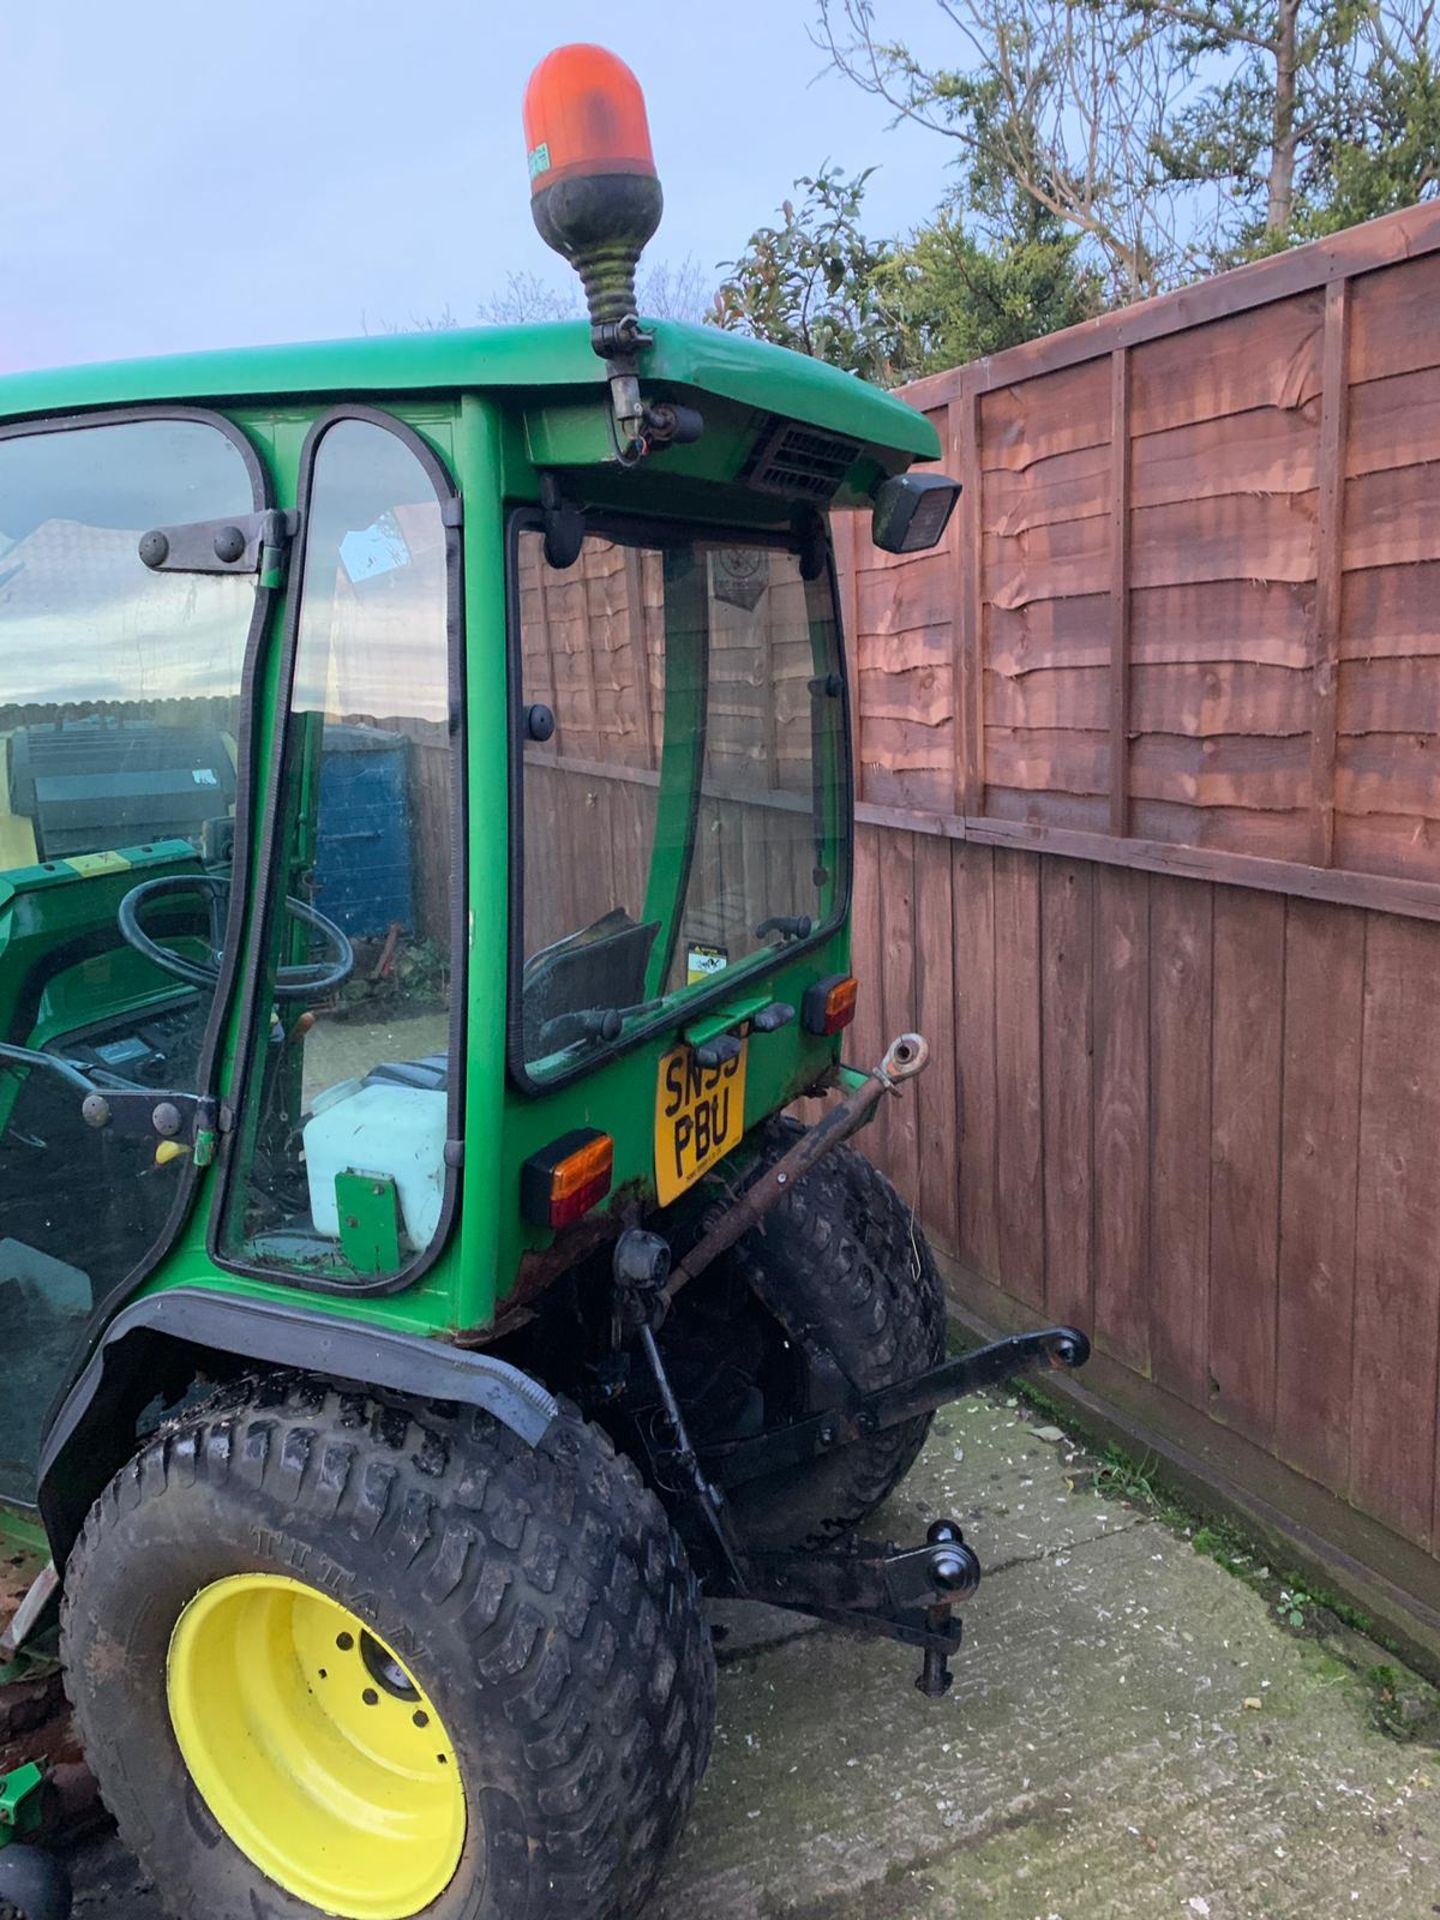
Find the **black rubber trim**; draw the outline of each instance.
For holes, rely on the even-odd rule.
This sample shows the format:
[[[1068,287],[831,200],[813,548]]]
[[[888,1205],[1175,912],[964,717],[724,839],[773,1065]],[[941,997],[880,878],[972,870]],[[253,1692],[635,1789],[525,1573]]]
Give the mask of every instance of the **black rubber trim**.
[[[302,613],[310,502],[318,453],[330,428],[345,422],[362,422],[390,433],[414,454],[433,486],[446,535],[448,692],[454,792],[452,812],[451,989],[447,1132],[451,1142],[462,1138],[467,1000],[468,809],[463,637],[464,625],[463,539],[457,486],[442,457],[415,428],[382,409],[350,403],[329,409],[312,423],[301,450],[297,489],[302,531],[292,549],[287,607],[277,694],[285,700],[283,717],[275,728],[265,790],[269,800],[259,866],[265,892],[259,922],[250,941],[242,985],[238,1045],[228,1108],[242,1113],[261,1046],[257,1008],[278,894],[282,826],[278,810]],[[439,1258],[451,1236],[459,1204],[460,1158],[449,1156],[441,1216],[429,1245],[397,1275],[374,1280],[309,1275],[281,1263],[244,1262],[223,1250],[222,1236],[240,1157],[233,1147],[239,1130],[226,1129],[218,1192],[207,1227],[207,1253],[220,1268],[308,1292],[358,1298],[388,1295],[411,1287]]]
[[[34,419],[0,426],[0,443],[39,435],[153,421],[189,421],[211,427],[237,449],[250,481],[254,512],[267,511],[275,505],[271,477],[258,448],[237,423],[212,410],[172,404],[105,409]],[[244,906],[249,890],[249,835],[238,832],[230,870],[233,884],[220,977],[212,995],[196,1073],[197,1091],[202,1099],[215,1097],[214,1080],[231,997],[238,974]],[[252,723],[256,677],[277,590],[258,584],[245,642],[239,697],[235,807],[237,827],[246,823],[254,787],[254,733]],[[122,1280],[95,1303],[90,1322],[91,1333],[119,1303],[130,1297],[175,1243],[195,1203],[205,1173],[188,1157],[178,1176],[173,1204],[160,1233]]]
[[[668,996],[661,1011],[618,1041],[597,1047],[565,1072],[538,1081],[530,1074],[524,1057],[522,991],[524,956],[524,761],[519,727],[524,691],[518,556],[519,534],[544,529],[544,515],[537,506],[514,507],[507,518],[505,595],[509,675],[510,761],[508,784],[511,826],[506,1047],[508,1075],[513,1085],[528,1096],[546,1095],[567,1086],[667,1029],[691,1024],[737,991],[736,981],[717,974],[714,986],[679,1006],[675,995]],[[827,520],[828,575],[835,644],[833,668],[841,681],[841,850],[845,870],[834,910],[807,938],[775,949],[773,960],[746,970],[742,984],[746,992],[780,966],[824,944],[848,923],[853,899],[855,786],[853,721],[843,620],[833,542]],[[792,532],[689,520],[669,522],[594,509],[586,514],[586,530],[627,545],[643,543],[657,550],[698,540],[722,544],[728,534],[735,543],[797,553],[800,545]],[[691,802],[698,815],[700,782]]]
[[[50,1425],[40,1459],[38,1504],[59,1566],[93,1501],[123,1460],[114,1458],[116,1433],[132,1434],[134,1422],[165,1375],[156,1351],[164,1347],[289,1369],[420,1400],[455,1403],[484,1409],[530,1446],[538,1446],[559,1414],[558,1402],[537,1381],[499,1357],[338,1317],[320,1309],[228,1296],[204,1288],[179,1288],[135,1301],[117,1315]]]

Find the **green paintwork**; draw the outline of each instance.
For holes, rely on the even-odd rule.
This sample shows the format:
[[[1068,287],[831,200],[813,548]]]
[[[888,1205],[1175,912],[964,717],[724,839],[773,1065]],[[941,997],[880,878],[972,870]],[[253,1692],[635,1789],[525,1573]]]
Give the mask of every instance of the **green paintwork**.
[[[41,1793],[46,1776],[38,1764],[29,1762],[0,1777],[0,1847],[4,1847],[20,1837],[38,1830],[42,1814]]]
[[[258,394],[279,398],[563,388],[603,390],[604,366],[591,349],[588,323],[564,323],[403,334],[344,341],[224,351],[9,375],[0,380],[0,418],[161,401],[224,401]],[[939,439],[930,424],[901,401],[817,361],[713,328],[670,321],[645,322],[655,339],[641,366],[645,384],[706,394],[818,426],[915,458],[939,458]]]
[[[446,1247],[415,1283],[394,1295],[365,1297],[304,1292],[292,1280],[259,1280],[217,1267],[206,1241],[233,1146],[217,1155],[208,1135],[194,1157],[195,1206],[141,1292],[200,1286],[243,1298],[305,1304],[328,1313],[439,1339],[488,1327],[515,1284],[524,1255],[550,1247],[553,1235],[524,1224],[518,1208],[519,1171],[525,1158],[575,1126],[599,1126],[615,1138],[615,1207],[652,1192],[657,1063],[681,1032],[699,1037],[774,999],[798,1006],[812,983],[849,966],[848,924],[800,954],[758,955],[709,998],[691,999],[680,1017],[568,1086],[532,1094],[515,1088],[505,1069],[511,723],[504,554],[506,513],[538,498],[540,466],[563,465],[571,491],[588,502],[720,525],[784,527],[795,503],[748,490],[739,478],[747,456],[777,415],[854,439],[861,449],[836,502],[858,504],[884,475],[940,453],[933,427],[900,401],[815,362],[715,330],[660,322],[640,372],[647,397],[682,397],[706,415],[705,438],[626,471],[614,460],[603,371],[583,324],[430,334],[185,357],[0,378],[0,419],[165,402],[213,406],[239,424],[259,452],[275,507],[294,508],[302,440],[317,415],[342,399],[381,409],[414,427],[452,471],[464,501],[463,681],[468,733],[467,788],[464,1165],[458,1216]],[[195,855],[180,845],[130,851],[115,872],[41,869],[0,881],[0,960],[23,939],[51,945],[109,919],[136,871],[183,870]],[[810,1037],[794,1022],[775,1033],[751,1035],[746,1082],[746,1128],[780,1110],[838,1062],[839,1040]],[[301,569],[282,570],[271,556],[267,583],[275,589],[254,677],[250,764],[265,770],[284,714],[279,641]],[[127,975],[104,991],[67,978],[45,1011],[47,1038],[153,993],[153,981]],[[240,1017],[232,1004],[213,1091],[223,1100],[233,1091]],[[694,754],[665,745],[661,783],[690,794]],[[270,794],[261,777],[247,830],[256,870]],[[256,901],[247,902],[239,937],[249,953],[259,937]],[[843,832],[840,801],[832,800],[830,832]],[[674,675],[670,694],[683,705],[684,676]],[[674,897],[674,874],[653,879]],[[0,1027],[15,1010],[0,1003]]]
[[[336,1174],[335,1185],[339,1216],[341,1250],[352,1269],[363,1274],[394,1272],[401,1267],[399,1194],[393,1179],[350,1172]]]

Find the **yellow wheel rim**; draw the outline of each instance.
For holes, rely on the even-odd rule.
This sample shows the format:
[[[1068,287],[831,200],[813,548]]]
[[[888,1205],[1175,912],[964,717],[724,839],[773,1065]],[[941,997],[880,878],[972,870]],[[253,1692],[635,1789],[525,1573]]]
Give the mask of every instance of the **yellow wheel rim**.
[[[182,1612],[171,1639],[167,1675],[170,1718],[186,1765],[211,1814],[242,1853],[285,1891],[342,1920],[409,1920],[437,1898],[456,1875],[466,1835],[465,1791],[453,1747],[431,1702],[395,1654],[344,1607],[317,1590],[289,1578],[255,1574],[226,1578],[203,1589]]]

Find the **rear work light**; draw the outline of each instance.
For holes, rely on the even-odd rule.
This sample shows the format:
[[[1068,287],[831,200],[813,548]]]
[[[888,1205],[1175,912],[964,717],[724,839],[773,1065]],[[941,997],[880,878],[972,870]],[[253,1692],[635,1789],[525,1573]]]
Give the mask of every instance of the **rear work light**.
[[[854,1020],[859,983],[852,975],[827,976],[813,985],[805,993],[802,1005],[802,1024],[806,1032],[819,1037],[837,1034]]]
[[[872,522],[872,536],[875,546],[892,553],[910,553],[932,549],[943,536],[961,490],[960,483],[943,475],[910,473],[893,477],[883,483],[876,493]]]
[[[578,1128],[564,1135],[525,1161],[521,1171],[521,1211],[531,1225],[558,1229],[578,1221],[610,1191],[613,1177],[614,1147],[611,1136],[590,1128]]]

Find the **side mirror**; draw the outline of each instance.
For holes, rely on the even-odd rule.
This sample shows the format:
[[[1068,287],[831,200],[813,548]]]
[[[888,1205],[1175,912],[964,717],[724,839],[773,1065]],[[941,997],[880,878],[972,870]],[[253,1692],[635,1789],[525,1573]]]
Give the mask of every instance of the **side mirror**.
[[[910,553],[932,549],[943,536],[961,491],[960,483],[943,475],[907,473],[885,481],[876,492],[872,523],[872,539],[878,548],[892,553]]]

